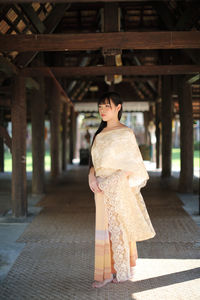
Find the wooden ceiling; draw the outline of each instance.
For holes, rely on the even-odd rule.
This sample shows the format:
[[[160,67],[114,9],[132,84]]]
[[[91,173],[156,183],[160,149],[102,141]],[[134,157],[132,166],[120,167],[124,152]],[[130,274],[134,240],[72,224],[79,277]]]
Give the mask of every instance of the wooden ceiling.
[[[125,101],[155,101],[160,95],[159,83],[163,75],[170,75],[174,78],[185,74],[192,85],[194,118],[200,118],[200,91],[199,87],[200,61],[200,8],[199,1],[166,1],[117,1],[80,1],[47,1],[34,2],[27,0],[12,2],[8,0],[0,5],[0,71],[1,75],[0,84],[0,104],[5,109],[10,97],[10,86],[13,74],[21,72],[33,80],[37,86],[37,75],[42,74],[49,77],[49,69],[60,84],[71,101],[95,101],[104,92],[111,88],[105,81],[105,74],[110,81],[123,79],[120,83],[114,85],[114,89],[120,93]],[[176,88],[174,79],[174,94],[176,94]]]

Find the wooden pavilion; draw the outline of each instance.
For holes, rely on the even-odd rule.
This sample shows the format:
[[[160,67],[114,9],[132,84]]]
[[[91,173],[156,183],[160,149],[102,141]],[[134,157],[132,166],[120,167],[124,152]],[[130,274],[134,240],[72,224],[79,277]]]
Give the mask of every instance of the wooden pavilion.
[[[166,1],[135,0],[129,1],[62,0],[47,1],[13,0],[0,1],[0,159],[0,170],[3,171],[4,154],[3,147],[4,141],[12,150],[12,206],[13,216],[27,216],[26,140],[26,130],[27,122],[32,122],[33,160],[32,191],[37,194],[44,193],[44,119],[49,118],[51,127],[51,177],[56,178],[67,166],[66,152],[69,153],[69,162],[72,162],[76,138],[76,123],[77,113],[74,108],[75,103],[95,102],[103,92],[114,90],[120,93],[125,101],[149,101],[150,109],[145,115],[146,125],[152,119],[156,123],[156,164],[158,168],[160,153],[162,158],[162,178],[171,177],[172,120],[180,113],[181,133],[180,139],[181,151],[181,168],[179,180],[179,192],[192,192],[193,186],[193,121],[200,118],[200,8],[199,1]],[[4,125],[8,121],[12,121],[12,139],[8,134]],[[67,138],[70,142],[67,148]],[[162,136],[162,145],[159,141]]]

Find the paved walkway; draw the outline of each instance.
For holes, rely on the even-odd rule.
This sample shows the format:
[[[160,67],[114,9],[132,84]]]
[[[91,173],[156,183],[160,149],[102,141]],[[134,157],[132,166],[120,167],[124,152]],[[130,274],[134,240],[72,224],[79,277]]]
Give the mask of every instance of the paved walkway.
[[[177,300],[187,299],[200,300],[200,230],[198,226],[183,208],[183,204],[172,189],[164,189],[158,173],[149,171],[150,179],[146,187],[141,190],[153,224],[157,234],[155,238],[137,243],[139,257],[136,268],[134,280],[118,284],[110,284],[100,289],[92,289],[91,284],[93,280],[94,264],[94,234],[95,210],[93,196],[89,189],[87,182],[87,167],[75,167],[67,172],[56,184],[49,186],[47,194],[37,205],[38,209],[43,208],[18,238],[17,243],[23,246],[20,254],[0,287],[0,300],[43,299],[71,299],[105,299],[168,300],[179,299]]]

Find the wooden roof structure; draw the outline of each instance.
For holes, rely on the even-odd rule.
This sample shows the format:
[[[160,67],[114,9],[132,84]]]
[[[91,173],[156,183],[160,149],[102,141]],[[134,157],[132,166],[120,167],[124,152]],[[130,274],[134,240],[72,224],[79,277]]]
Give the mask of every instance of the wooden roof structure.
[[[177,1],[173,0],[167,1],[151,1],[147,0],[127,1],[76,1],[72,0],[64,1],[45,1],[33,2],[29,0],[20,0],[12,1],[1,1],[0,8],[0,70],[1,74],[0,87],[0,106],[9,112],[12,75],[20,73],[27,77],[26,84],[27,89],[37,89],[38,83],[38,75],[54,78],[61,90],[65,101],[72,102],[89,102],[97,100],[99,96],[115,83],[115,91],[119,92],[125,101],[144,101],[155,102],[155,99],[160,97],[160,83],[162,75],[171,75],[173,82],[173,95],[174,113],[179,113],[179,106],[177,98],[176,83],[180,76],[187,76],[187,80],[192,84],[193,115],[195,119],[200,118],[200,90],[199,86],[200,78],[200,10],[199,1]]]
[[[44,193],[45,180],[44,173],[45,140],[44,119],[48,118],[50,125],[51,178],[56,180],[62,169],[64,172],[69,161],[72,164],[76,147],[77,104],[88,106],[97,101],[103,92],[114,91],[119,92],[127,105],[134,103],[137,108],[147,105],[149,109],[144,111],[144,126],[146,133],[151,120],[155,123],[156,145],[156,167],[159,168],[162,162],[162,178],[171,177],[172,121],[176,114],[179,114],[180,124],[180,148],[181,166],[178,191],[192,193],[193,186],[194,119],[200,119],[200,8],[199,1],[191,0],[162,0],[158,1],[144,0],[106,0],[66,0],[41,0],[37,2],[29,0],[0,0],[0,145],[0,171],[4,166],[4,141],[10,146],[12,153],[12,205],[13,217],[27,216],[26,139],[27,119],[32,124],[32,155],[33,161],[32,184],[32,192],[38,194]],[[12,121],[12,139],[6,132],[7,121]]]

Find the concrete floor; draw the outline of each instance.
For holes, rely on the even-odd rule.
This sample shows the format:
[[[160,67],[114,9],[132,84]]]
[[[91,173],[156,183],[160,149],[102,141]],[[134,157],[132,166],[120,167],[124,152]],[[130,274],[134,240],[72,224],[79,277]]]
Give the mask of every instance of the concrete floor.
[[[156,232],[156,237],[146,241],[137,243],[139,258],[133,280],[116,285],[110,284],[99,290],[91,288],[94,268],[94,232],[95,210],[93,196],[87,184],[87,167],[70,166],[68,171],[56,183],[47,185],[47,194],[43,197],[29,197],[29,218],[16,220],[11,217],[9,209],[4,209],[4,215],[0,217],[0,255],[1,259],[0,270],[0,299],[80,299],[136,299],[147,300],[200,299],[200,226],[200,218],[198,214],[198,196],[194,194],[180,194],[176,192],[177,180],[177,174],[173,172],[173,179],[165,181],[160,179],[160,172],[149,171],[150,179],[146,187],[141,190]]]

